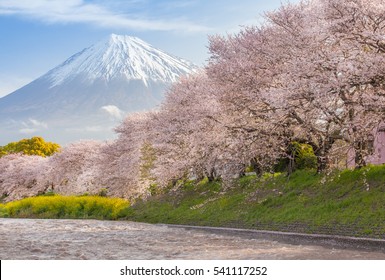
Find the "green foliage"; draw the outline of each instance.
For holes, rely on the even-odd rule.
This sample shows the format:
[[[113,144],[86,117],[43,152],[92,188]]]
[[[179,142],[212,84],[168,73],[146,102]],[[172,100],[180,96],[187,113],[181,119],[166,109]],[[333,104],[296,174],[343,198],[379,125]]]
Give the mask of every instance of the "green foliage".
[[[156,154],[155,150],[152,146],[152,145],[148,143],[144,143],[141,149],[141,159],[140,157],[141,162],[140,171],[140,175],[141,179],[153,181],[154,180],[151,176],[151,171],[154,167],[154,163],[156,159]]]
[[[300,143],[295,141],[291,143],[291,150],[294,156],[295,160],[295,165],[296,169],[313,169],[317,167],[317,158],[311,145],[304,143]]]
[[[39,196],[52,196],[56,195],[54,191],[53,190],[49,190],[44,193]]]
[[[155,196],[156,195],[161,194],[161,190],[157,184],[150,184],[149,188],[148,189],[150,193],[151,196]]]
[[[4,146],[0,147],[0,157],[12,153],[22,153],[26,155],[36,155],[44,157],[49,156],[59,151],[60,145],[51,142],[47,142],[41,137],[33,137],[29,139],[23,139],[17,142],[12,142]]]
[[[7,209],[6,209],[4,204],[0,204],[0,217],[6,218],[4,217],[9,217]]]
[[[108,189],[107,188],[104,188],[100,189],[97,195],[103,197],[107,197],[108,193]]]
[[[118,219],[123,217],[127,214],[130,203],[126,200],[118,198],[108,198],[97,196],[84,196],[80,197],[76,196],[63,196],[55,195],[53,196],[44,196],[32,197],[0,205],[0,216],[5,217],[13,217],[44,218],[81,218],[104,219]]]
[[[3,202],[5,199],[6,197],[7,199],[8,195],[4,193],[3,193],[0,198],[0,203],[4,203]]]
[[[247,166],[245,169],[246,174],[247,173],[252,172],[254,172],[254,170],[252,166]]]
[[[3,147],[0,146],[0,157],[4,156],[8,154],[4,149],[3,151]]]
[[[287,151],[291,159],[287,158],[283,158],[275,165],[274,170],[278,172],[283,172],[285,171],[292,172],[296,170],[309,169],[317,169],[317,157],[314,153],[313,147],[309,144],[297,142],[298,141],[294,141],[290,143]]]

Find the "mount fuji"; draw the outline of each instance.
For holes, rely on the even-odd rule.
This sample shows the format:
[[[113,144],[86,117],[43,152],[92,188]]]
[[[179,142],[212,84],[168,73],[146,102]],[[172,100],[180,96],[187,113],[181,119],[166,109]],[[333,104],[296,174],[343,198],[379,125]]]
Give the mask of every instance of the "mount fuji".
[[[54,142],[65,143],[82,139],[107,139],[113,137],[113,129],[127,113],[151,109],[159,105],[167,88],[180,77],[196,71],[197,67],[188,61],[172,56],[135,37],[112,34],[106,39],[72,56],[63,63],[27,85],[0,99],[0,145],[13,141],[36,135],[42,136]]]

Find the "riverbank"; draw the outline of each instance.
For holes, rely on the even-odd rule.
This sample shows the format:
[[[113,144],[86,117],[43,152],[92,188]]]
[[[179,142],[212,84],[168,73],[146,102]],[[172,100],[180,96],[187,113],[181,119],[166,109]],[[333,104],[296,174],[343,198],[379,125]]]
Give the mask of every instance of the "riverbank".
[[[327,175],[319,175],[312,171],[297,171],[289,177],[284,174],[266,174],[260,178],[252,175],[243,177],[235,181],[233,185],[227,187],[219,182],[211,182],[203,181],[198,183],[190,182],[185,183],[178,189],[170,190],[152,197],[146,201],[138,201],[130,209],[126,219],[134,221],[155,223],[238,228],[301,233],[359,237],[385,239],[385,166],[372,166],[357,170],[346,170]]]
[[[208,182],[207,179],[199,182],[191,181],[179,182],[179,186],[161,191],[154,189],[154,195],[144,201],[138,200],[130,206],[128,202],[111,198],[83,197],[35,197],[0,205],[0,217],[45,218],[83,218],[128,220],[138,222],[236,228],[286,232],[385,239],[385,166],[372,166],[357,170],[345,170],[326,175],[317,174],[313,171],[300,170],[288,177],[286,174],[266,174],[260,177],[254,175],[244,176],[227,185],[220,182]]]

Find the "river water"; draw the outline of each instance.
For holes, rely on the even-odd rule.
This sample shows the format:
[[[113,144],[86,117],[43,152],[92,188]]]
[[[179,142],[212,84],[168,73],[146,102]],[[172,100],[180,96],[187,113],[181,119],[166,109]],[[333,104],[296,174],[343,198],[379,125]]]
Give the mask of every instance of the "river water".
[[[95,259],[131,260],[138,259],[270,259],[385,259],[385,252],[380,250],[360,250],[308,244],[292,244],[245,235],[234,234],[230,232],[219,233],[196,229],[175,228],[164,225],[154,225],[122,221],[72,220],[6,219],[0,219],[0,259]]]

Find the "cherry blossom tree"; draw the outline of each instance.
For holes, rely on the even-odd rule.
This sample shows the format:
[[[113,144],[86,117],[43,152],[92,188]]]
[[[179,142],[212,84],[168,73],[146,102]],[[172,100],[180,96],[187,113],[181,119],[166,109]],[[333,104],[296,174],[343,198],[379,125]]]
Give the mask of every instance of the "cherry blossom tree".
[[[260,27],[247,28],[238,34],[225,38],[217,36],[210,38],[211,61],[207,69],[209,77],[216,80],[223,87],[219,91],[219,101],[229,116],[230,126],[233,130],[238,129],[249,137],[256,136],[262,147],[270,140],[274,145],[269,145],[277,153],[286,144],[294,138],[299,138],[313,145],[319,160],[319,171],[327,168],[329,152],[336,140],[343,140],[355,150],[357,166],[365,164],[363,155],[370,153],[368,142],[373,138],[372,131],[383,119],[384,96],[383,91],[384,65],[383,61],[384,19],[383,4],[377,1],[341,0],[337,1],[304,1],[296,5],[288,4],[266,15],[266,24]]]
[[[49,158],[49,170],[47,179],[56,193],[64,194],[68,195],[89,193],[94,194],[98,192],[102,187],[97,180],[100,169],[101,161],[101,150],[106,145],[102,142],[91,140],[84,140],[72,143],[64,147],[60,153],[55,154]]]
[[[149,122],[150,117],[153,113],[150,112],[146,113],[132,113],[115,129],[119,137],[102,148],[101,166],[102,168],[99,173],[98,179],[99,183],[107,188],[110,195],[129,198],[134,198],[140,196],[146,197],[148,194],[149,181],[141,175],[141,167],[143,163],[143,147],[150,143]]]
[[[383,48],[385,16],[384,11],[384,5],[376,1],[346,0],[337,1],[318,1],[302,2],[299,6],[291,5],[283,6],[279,11],[268,14],[269,23],[273,28],[279,46],[284,46],[279,52],[287,55],[288,59],[284,65],[282,79],[283,88],[288,95],[287,100],[290,105],[288,111],[306,133],[316,147],[316,152],[319,157],[321,170],[326,166],[328,153],[336,139],[342,139],[355,150],[355,160],[358,167],[365,164],[365,157],[370,151],[368,143],[373,140],[373,130],[380,124],[384,117],[383,111],[384,105],[384,58]]]
[[[227,154],[230,150],[232,144],[229,140],[228,136],[217,118],[220,109],[212,93],[217,88],[202,72],[185,78],[180,81],[171,88],[167,94],[166,98],[157,114],[153,116],[152,122],[153,128],[152,139],[154,147],[157,152],[154,174],[157,179],[164,184],[172,181],[176,182],[179,179],[194,176],[198,178],[207,177],[211,180],[218,178],[226,174],[225,169],[230,173],[232,172],[230,169],[237,165],[238,158],[228,158]]]
[[[364,165],[366,156],[371,152],[369,143],[374,140],[373,130],[379,127],[384,118],[385,96],[385,20],[385,4],[381,1],[373,0],[367,1],[361,0],[329,1],[324,3],[325,20],[330,23],[328,30],[331,34],[332,46],[339,51],[335,53],[339,59],[334,71],[337,84],[334,89],[338,94],[341,103],[343,124],[342,130],[348,142],[355,152],[355,162],[358,167]]]
[[[48,165],[48,159],[40,156],[30,156],[19,154],[9,154],[0,158],[0,192],[1,196],[5,197],[5,201],[17,200],[26,197],[37,195],[45,192],[49,186],[47,185],[45,180],[46,176],[46,172]]]
[[[277,76],[279,72],[278,63],[274,52],[271,52],[271,40],[269,28],[254,28],[247,28],[238,34],[230,36],[226,38],[217,36],[210,38],[210,45],[211,59],[207,68],[208,76],[219,85],[216,96],[222,108],[224,125],[228,131],[239,143],[238,151],[243,153],[246,158],[255,166],[256,171],[262,172],[270,167],[283,153],[292,134],[288,121],[284,113],[286,103],[285,96],[279,90]]]

